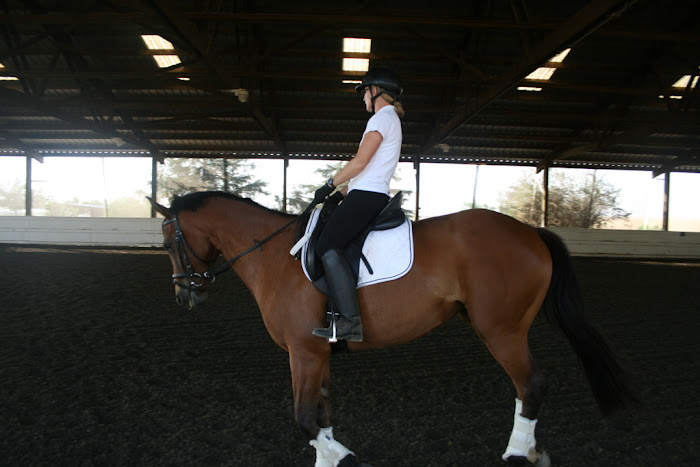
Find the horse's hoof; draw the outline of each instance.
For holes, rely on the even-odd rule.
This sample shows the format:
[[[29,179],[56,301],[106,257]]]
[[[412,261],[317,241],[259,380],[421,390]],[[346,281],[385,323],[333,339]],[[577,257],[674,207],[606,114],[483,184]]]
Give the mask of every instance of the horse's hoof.
[[[348,455],[345,457],[339,462],[338,467],[371,467],[371,465],[369,464],[363,463],[359,463],[357,457],[353,455]]]
[[[538,467],[551,467],[551,460],[549,456],[546,451],[542,451],[536,464],[534,464]]]
[[[525,466],[529,464],[529,461],[527,457],[523,456],[511,456],[507,458],[507,465],[510,467],[516,467]]]
[[[551,460],[549,456],[546,452],[547,451],[537,452],[534,459],[523,456],[512,456],[507,459],[507,465],[515,467],[530,465],[531,463],[537,467],[551,467]]]

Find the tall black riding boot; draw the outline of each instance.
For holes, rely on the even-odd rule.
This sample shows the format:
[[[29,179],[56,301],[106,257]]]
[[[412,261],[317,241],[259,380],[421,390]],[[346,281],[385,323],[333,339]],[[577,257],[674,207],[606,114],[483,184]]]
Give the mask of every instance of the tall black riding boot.
[[[361,319],[357,300],[356,283],[352,270],[343,256],[338,250],[330,250],[321,257],[330,290],[330,297],[333,301],[337,310],[341,316],[336,323],[336,338],[340,340],[344,339],[350,341],[361,342],[363,339]],[[313,331],[314,335],[329,339],[333,337],[333,331],[332,326],[327,328],[318,328]]]

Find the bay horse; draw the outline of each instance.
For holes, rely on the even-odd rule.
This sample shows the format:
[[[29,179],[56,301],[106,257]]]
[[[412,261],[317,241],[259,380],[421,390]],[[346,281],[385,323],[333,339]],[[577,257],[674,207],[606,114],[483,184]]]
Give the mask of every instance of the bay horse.
[[[514,465],[539,461],[546,465],[547,459],[535,450],[535,425],[546,387],[545,377],[534,365],[528,346],[528,330],[540,309],[549,320],[562,330],[580,360],[602,414],[623,408],[636,399],[622,370],[603,338],[585,316],[570,255],[562,239],[546,229],[531,227],[505,215],[490,210],[474,209],[413,222],[414,264],[403,278],[357,289],[364,330],[364,342],[346,342],[348,351],[384,348],[418,339],[457,314],[470,325],[513,382],[517,394],[513,428],[503,459]],[[316,466],[357,465],[358,456],[332,437],[329,396],[331,344],[311,334],[313,329],[326,325],[326,298],[306,277],[299,262],[288,253],[295,241],[294,216],[267,209],[250,200],[221,192],[199,192],[175,198],[169,209],[148,198],[155,210],[165,218],[163,225],[164,246],[171,259],[176,302],[192,307],[206,300],[207,287],[222,271],[233,269],[254,296],[271,339],[289,354],[296,421],[316,449]],[[208,267],[221,255],[227,261],[212,271]]]

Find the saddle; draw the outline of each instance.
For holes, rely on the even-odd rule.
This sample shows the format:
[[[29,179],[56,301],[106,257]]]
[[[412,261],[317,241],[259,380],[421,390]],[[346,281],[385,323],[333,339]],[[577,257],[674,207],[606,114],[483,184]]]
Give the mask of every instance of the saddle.
[[[406,220],[406,216],[401,208],[403,193],[399,192],[390,199],[385,206],[365,230],[356,236],[346,247],[343,252],[344,256],[351,268],[356,281],[358,280],[361,260],[369,272],[373,272],[371,265],[362,252],[362,248],[369,234],[374,231],[388,230],[402,225]],[[325,279],[322,262],[315,256],[315,247],[321,232],[330,217],[338,206],[340,198],[330,197],[323,206],[316,225],[307,245],[302,251],[300,259],[305,262],[304,266],[311,280],[320,291],[327,294],[329,289]],[[310,219],[302,223],[305,230]]]

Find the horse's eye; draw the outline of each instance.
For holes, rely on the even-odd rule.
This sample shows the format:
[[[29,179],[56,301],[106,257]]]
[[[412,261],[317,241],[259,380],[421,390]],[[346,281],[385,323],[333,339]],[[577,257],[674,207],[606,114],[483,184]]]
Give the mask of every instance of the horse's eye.
[[[163,245],[165,249],[169,252],[173,251],[172,250],[172,244],[170,243],[164,243]]]

